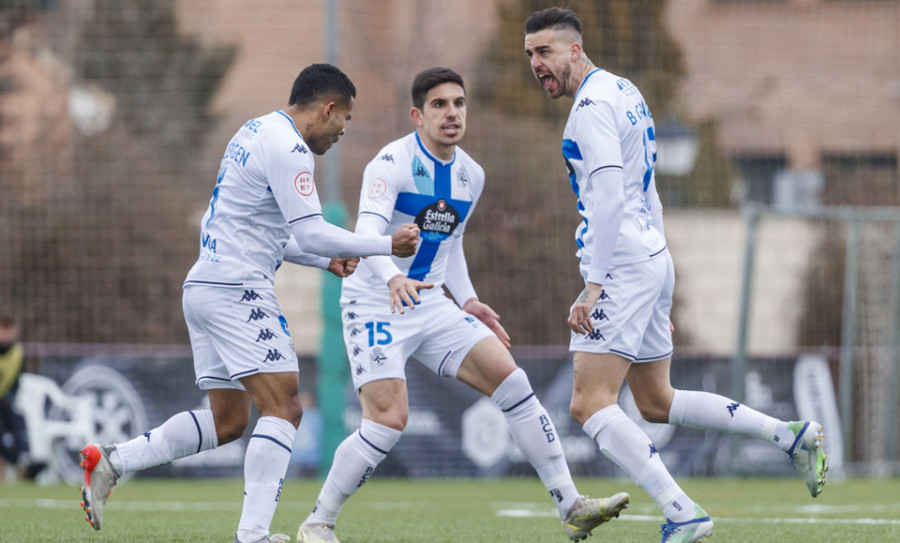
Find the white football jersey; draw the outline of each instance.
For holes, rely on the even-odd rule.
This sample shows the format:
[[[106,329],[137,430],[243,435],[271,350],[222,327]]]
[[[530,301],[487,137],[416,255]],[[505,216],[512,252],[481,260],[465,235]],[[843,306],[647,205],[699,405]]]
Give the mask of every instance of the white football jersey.
[[[577,197],[578,212],[583,217],[575,232],[581,275],[587,280],[591,268],[604,272],[610,267],[653,257],[665,249],[666,243],[662,230],[661,209],[654,209],[659,203],[653,170],[656,159],[656,145],[653,120],[649,108],[639,90],[629,80],[600,69],[595,69],[587,75],[576,93],[564,132],[562,148],[572,187]],[[592,174],[620,170],[624,175],[624,189],[592,186]],[[594,217],[594,209],[600,194],[615,201],[604,201],[604,206],[613,205],[622,210],[621,221],[614,217]],[[611,254],[593,255],[594,236],[615,236],[615,241],[606,244]],[[660,224],[654,224],[654,211]],[[603,283],[601,278],[592,282]]]
[[[430,296],[442,295],[441,285],[444,284],[451,244],[460,241],[466,226],[484,186],[484,170],[464,151],[457,146],[452,160],[446,163],[435,157],[424,146],[416,131],[385,146],[366,167],[360,197],[358,221],[374,216],[386,224],[385,234],[391,234],[404,224],[415,223],[420,229],[420,240],[416,255],[406,258],[390,257],[400,272],[411,278],[435,284],[433,289],[419,291],[423,301]],[[388,306],[389,289],[385,283],[363,260],[355,273],[343,280],[342,303],[363,299]]]
[[[314,160],[311,152],[289,116],[279,110],[247,121],[231,139],[223,156],[210,202],[201,224],[200,256],[188,274],[185,283],[227,286],[273,287],[275,270],[282,264],[285,246],[291,235],[290,225],[298,221],[321,216],[322,212],[314,180]]]

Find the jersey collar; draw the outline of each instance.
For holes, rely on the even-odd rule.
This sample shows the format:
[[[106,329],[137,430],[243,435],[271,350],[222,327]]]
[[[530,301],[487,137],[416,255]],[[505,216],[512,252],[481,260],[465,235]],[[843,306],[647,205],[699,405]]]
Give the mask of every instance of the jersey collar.
[[[281,110],[277,110],[277,112],[286,118],[297,135],[303,140],[302,136],[297,129],[294,123],[292,118]]]
[[[456,150],[455,148],[453,158],[449,161],[445,161],[438,158],[432,155],[424,145],[421,140],[417,131],[414,132],[418,144],[421,150],[431,159],[435,162],[439,163],[443,165],[448,166],[455,162],[456,154]]]
[[[578,90],[576,92],[576,97],[590,77],[596,73],[603,71],[603,69],[601,68],[595,68],[595,69],[588,73],[583,80],[579,86]]]

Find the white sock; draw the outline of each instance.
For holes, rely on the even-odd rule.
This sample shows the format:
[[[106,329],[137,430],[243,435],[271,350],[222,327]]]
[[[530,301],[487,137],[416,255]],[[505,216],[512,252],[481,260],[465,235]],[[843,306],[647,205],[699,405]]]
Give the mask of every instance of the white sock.
[[[785,451],[789,450],[795,437],[784,422],[740,404],[728,398],[708,392],[675,390],[669,414],[669,423],[678,425],[709,430],[729,432],[765,440],[778,446]]]
[[[366,419],[362,419],[360,429],[349,436],[340,444],[335,453],[332,465],[318,497],[315,507],[306,520],[308,522],[334,525],[339,511],[350,497],[368,480],[375,468],[385,457],[401,437],[402,432]]]
[[[282,486],[290,460],[292,446],[296,433],[296,428],[287,420],[271,416],[264,416],[259,419],[253,431],[245,454],[244,473],[245,479],[243,508],[238,528],[237,536],[240,541],[253,541],[267,535],[281,492]]]
[[[614,404],[595,413],[583,426],[584,431],[597,442],[601,452],[614,462],[661,507],[667,519],[677,522],[683,522],[693,518],[695,511],[695,504],[683,491],[668,472],[650,438],[622,411],[618,405]]]
[[[110,456],[111,464],[123,474],[159,465],[206,450],[215,448],[217,444],[217,436],[211,410],[184,411],[175,415],[158,427],[125,443],[117,444],[115,450]]]
[[[578,493],[569,471],[560,442],[559,436],[548,414],[535,395],[523,369],[519,368],[513,372],[500,384],[491,397],[504,413],[510,433],[519,448],[535,469],[557,507],[561,518],[565,517],[578,497]]]

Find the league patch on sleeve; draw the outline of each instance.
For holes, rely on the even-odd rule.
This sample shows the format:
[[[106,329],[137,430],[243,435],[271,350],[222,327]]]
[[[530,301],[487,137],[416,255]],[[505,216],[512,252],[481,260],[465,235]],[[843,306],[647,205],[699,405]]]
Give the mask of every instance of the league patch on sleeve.
[[[302,196],[311,196],[315,190],[315,186],[313,178],[310,172],[304,171],[299,174],[295,177],[294,184],[296,191]]]
[[[386,182],[380,178],[375,178],[371,183],[368,190],[367,194],[369,198],[374,199],[378,199],[383,196],[386,192]]]

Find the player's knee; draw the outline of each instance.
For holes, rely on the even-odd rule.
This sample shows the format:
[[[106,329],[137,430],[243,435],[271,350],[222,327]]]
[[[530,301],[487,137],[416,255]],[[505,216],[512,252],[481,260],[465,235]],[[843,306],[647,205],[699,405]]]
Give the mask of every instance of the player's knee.
[[[668,423],[669,413],[669,405],[664,402],[657,399],[653,399],[638,401],[636,399],[635,403],[642,418],[648,422],[655,423]]]
[[[215,422],[218,445],[222,445],[236,440],[243,436],[245,430],[249,423],[249,414],[246,415],[234,413],[221,416],[215,418]]]

